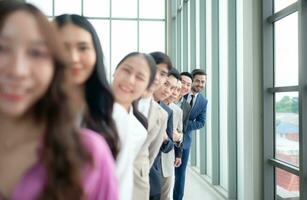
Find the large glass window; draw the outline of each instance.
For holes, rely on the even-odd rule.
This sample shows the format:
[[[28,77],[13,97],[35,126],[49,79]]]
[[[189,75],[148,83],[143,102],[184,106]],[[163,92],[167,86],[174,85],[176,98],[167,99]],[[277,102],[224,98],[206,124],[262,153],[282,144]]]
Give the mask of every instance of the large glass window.
[[[265,160],[264,181],[264,200],[279,199],[306,199],[307,195],[306,180],[304,176],[306,168],[306,163],[304,159],[306,152],[306,131],[303,124],[306,120],[303,111],[305,110],[306,92],[304,82],[306,78],[299,73],[306,73],[306,65],[305,61],[306,49],[304,42],[306,27],[304,27],[306,22],[305,11],[306,5],[304,6],[295,0],[263,0],[264,6],[264,16],[266,23],[264,25],[264,44],[263,48],[264,54],[264,63],[263,67],[264,83],[264,156]]]
[[[297,0],[274,0],[274,11],[277,12],[285,8],[293,3],[297,2]]]
[[[276,180],[275,190],[276,194],[276,199],[281,200],[290,200],[288,199],[295,200],[299,200],[299,177],[293,174],[281,169],[277,168],[275,168]]]
[[[284,93],[277,93],[275,96],[275,158],[296,166],[299,166],[299,119],[298,108],[299,110],[298,93],[296,92],[286,92]]]
[[[275,42],[274,52],[275,52],[275,87],[298,85],[298,13],[296,12],[280,20],[275,22],[274,32],[275,36],[274,38]]]
[[[163,0],[127,0],[123,1],[119,0],[52,0],[27,0],[27,2],[32,3],[40,8],[47,15],[50,20],[55,16],[66,13],[71,14],[77,14],[82,15],[88,18],[94,26],[100,39],[104,54],[107,75],[110,81],[115,68],[121,58],[132,51],[140,51],[148,53],[155,51],[160,51],[165,52],[165,31],[165,7],[166,2]]]

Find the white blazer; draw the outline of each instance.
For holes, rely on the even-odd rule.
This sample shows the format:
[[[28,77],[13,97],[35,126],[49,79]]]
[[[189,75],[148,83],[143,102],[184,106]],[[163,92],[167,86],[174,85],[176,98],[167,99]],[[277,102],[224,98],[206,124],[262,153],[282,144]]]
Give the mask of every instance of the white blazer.
[[[130,109],[128,113],[124,107],[117,103],[114,103],[112,116],[115,122],[117,130],[119,135],[120,143],[120,151],[117,158],[116,163],[116,174],[118,178],[119,182],[119,200],[132,200],[133,180],[133,164],[136,157],[146,139],[147,135],[147,131],[144,126],[140,123],[134,115],[132,107]]]

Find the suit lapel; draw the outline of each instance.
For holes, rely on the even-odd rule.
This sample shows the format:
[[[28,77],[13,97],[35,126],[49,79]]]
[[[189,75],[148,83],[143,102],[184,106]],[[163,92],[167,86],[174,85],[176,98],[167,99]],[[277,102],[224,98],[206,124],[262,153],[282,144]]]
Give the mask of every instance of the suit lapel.
[[[199,93],[196,98],[194,105],[191,109],[191,113],[195,114],[194,113],[196,110],[197,112],[199,102],[201,97],[199,96],[202,94]]]
[[[159,119],[158,121],[157,116],[156,109],[153,107],[155,106],[153,100],[154,102],[153,98],[150,103],[150,106],[148,120],[148,132],[149,132],[154,128],[156,127],[156,124],[159,124]]]

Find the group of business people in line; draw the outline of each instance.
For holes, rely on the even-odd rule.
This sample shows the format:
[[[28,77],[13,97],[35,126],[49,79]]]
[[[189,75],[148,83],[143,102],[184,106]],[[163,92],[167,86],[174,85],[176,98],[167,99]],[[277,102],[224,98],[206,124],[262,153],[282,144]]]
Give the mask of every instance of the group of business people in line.
[[[84,17],[72,14],[62,14],[50,22],[38,8],[22,1],[12,0],[0,0],[0,7],[0,200],[42,200],[70,200],[83,199],[94,200],[183,199],[186,169],[188,161],[193,131],[203,127],[206,120],[207,100],[201,93],[206,83],[206,72],[196,68],[192,73],[186,72],[179,73],[174,67],[169,57],[163,52],[153,52],[149,54],[138,52],[129,53],[117,65],[110,85],[106,78],[103,51],[97,34],[91,23]]]

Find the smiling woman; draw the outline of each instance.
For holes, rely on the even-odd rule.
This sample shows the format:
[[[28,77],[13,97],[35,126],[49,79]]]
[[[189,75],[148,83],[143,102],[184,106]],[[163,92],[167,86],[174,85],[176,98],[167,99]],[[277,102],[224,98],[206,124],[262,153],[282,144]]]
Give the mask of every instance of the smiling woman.
[[[117,162],[117,167],[116,171],[119,178],[121,180],[120,185],[120,199],[125,199],[129,200],[132,199],[133,173],[133,163],[147,136],[147,119],[137,110],[137,101],[148,88],[150,87],[154,80],[156,72],[156,66],[152,57],[146,54],[137,52],[132,52],[123,58],[119,63],[116,68],[112,85],[112,87],[116,102],[114,105],[114,111],[113,116],[120,136],[121,148]]]
[[[31,5],[12,0],[1,0],[0,5],[0,132],[0,199],[24,200],[43,199],[117,199],[116,182],[113,171],[114,167],[112,156],[105,141],[97,133],[84,129],[76,129],[72,115],[68,105],[67,97],[63,87],[65,66],[62,48],[58,43],[59,39],[56,31],[44,15],[35,7]]]
[[[66,56],[68,60],[68,67],[66,74],[68,79],[66,83],[67,89],[69,91],[70,101],[74,111],[78,114],[79,118],[75,120],[79,126],[84,126],[101,134],[106,139],[115,159],[119,150],[118,136],[112,116],[112,111],[114,99],[111,89],[107,81],[106,77],[104,61],[104,57],[100,41],[94,28],[90,22],[84,17],[77,15],[64,14],[56,17],[55,21],[58,27],[61,38],[66,51]]]

